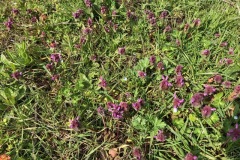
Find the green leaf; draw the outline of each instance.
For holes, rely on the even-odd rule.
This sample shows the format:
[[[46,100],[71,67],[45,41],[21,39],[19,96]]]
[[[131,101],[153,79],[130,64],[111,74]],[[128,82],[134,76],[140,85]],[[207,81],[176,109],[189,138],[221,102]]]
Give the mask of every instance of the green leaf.
[[[5,64],[5,65],[9,67],[14,71],[16,70],[15,66],[16,64],[10,61],[2,54],[1,57],[1,62]]]
[[[189,120],[193,122],[196,121],[197,117],[193,114],[189,114]]]

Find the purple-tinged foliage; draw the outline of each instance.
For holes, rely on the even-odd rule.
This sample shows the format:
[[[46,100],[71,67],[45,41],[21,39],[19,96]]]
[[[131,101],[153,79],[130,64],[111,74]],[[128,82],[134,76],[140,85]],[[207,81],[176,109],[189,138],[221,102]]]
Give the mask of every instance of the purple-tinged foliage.
[[[53,63],[50,63],[46,65],[46,67],[49,71],[53,70],[54,66],[53,67]]]
[[[92,7],[92,4],[90,0],[86,0],[84,1],[87,8],[88,6],[89,8]]]
[[[175,76],[175,82],[177,87],[179,88],[183,87],[185,83],[184,82],[184,77],[180,74],[179,74]]]
[[[31,18],[31,22],[34,23],[38,22],[37,21],[37,16],[36,18],[35,16]]]
[[[206,106],[203,107],[201,111],[203,117],[206,118],[210,117],[212,113],[212,111],[215,111],[216,109],[217,108],[213,108],[211,107],[206,105]]]
[[[238,124],[236,124],[234,128],[229,130],[227,134],[227,136],[231,138],[232,141],[235,141],[239,139],[240,137],[240,130],[238,126]]]
[[[57,74],[54,75],[50,78],[54,81],[59,79],[61,77]]]
[[[159,70],[164,70],[165,69],[164,66],[163,62],[158,62],[157,67]]]
[[[187,23],[187,24],[184,25],[184,32],[187,32],[189,30],[190,26],[191,25]]]
[[[68,126],[72,129],[76,130],[80,127],[79,118],[80,117],[77,117],[69,121],[70,122],[70,126]]]
[[[19,10],[14,8],[13,7],[12,12],[14,15],[18,15],[19,14]]]
[[[134,147],[132,153],[134,157],[138,160],[141,160],[141,152],[139,148]]]
[[[208,96],[213,94],[216,90],[217,89],[212,86],[205,84],[204,87],[205,87],[204,92],[204,96]]]
[[[119,104],[124,110],[125,111],[129,110],[128,109],[128,103],[126,102],[120,102],[120,104]]]
[[[156,61],[156,58],[153,54],[151,57],[150,55],[149,61],[152,66]]]
[[[82,32],[84,35],[87,35],[91,33],[92,32],[92,28],[88,27],[87,27],[83,29]]]
[[[167,25],[169,26],[166,26],[163,32],[166,33],[166,32],[170,32],[172,30],[171,26]]]
[[[234,92],[239,95],[240,93],[240,85],[238,85],[234,87]]]
[[[184,160],[197,160],[199,158],[191,153],[189,153],[185,156]]]
[[[192,97],[190,101],[191,104],[195,107],[196,107],[201,105],[204,98],[203,93],[195,93]]]
[[[13,22],[12,18],[8,18],[8,21],[4,23],[4,24],[9,31],[13,26]]]
[[[182,65],[178,65],[177,67],[176,65],[175,72],[177,75],[181,74],[183,66]]]
[[[159,130],[157,135],[153,137],[159,142],[164,142],[166,140],[166,136],[165,136],[163,131],[161,130]]]
[[[162,79],[162,80],[160,84],[160,89],[162,90],[166,90],[173,85],[168,81],[168,76],[165,77],[163,74]]]
[[[181,43],[179,39],[176,39],[176,44],[178,47],[181,46]]]
[[[137,102],[132,103],[132,107],[137,111],[139,111],[144,103],[144,102],[141,98],[137,100]]]
[[[195,27],[199,27],[201,23],[201,20],[198,18],[193,21]]]
[[[73,17],[76,19],[78,19],[82,14],[83,16],[83,12],[84,13],[82,9],[81,9],[77,10],[77,11],[73,13]]]
[[[160,15],[160,19],[164,19],[168,16],[168,12],[166,11],[162,11]]]
[[[88,26],[91,27],[92,27],[93,23],[93,19],[89,17],[87,21]]]
[[[101,14],[106,14],[107,12],[107,7],[105,6],[101,6],[101,10],[100,8],[101,12]]]
[[[219,38],[221,36],[220,33],[216,33],[215,36],[217,38]]]

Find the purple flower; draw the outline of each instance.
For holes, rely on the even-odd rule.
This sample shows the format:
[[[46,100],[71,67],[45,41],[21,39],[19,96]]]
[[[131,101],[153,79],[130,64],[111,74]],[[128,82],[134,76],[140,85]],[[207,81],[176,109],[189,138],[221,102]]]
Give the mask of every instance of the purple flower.
[[[181,74],[183,66],[182,65],[178,65],[175,69],[175,71],[177,75]]]
[[[56,41],[52,41],[50,44],[50,48],[56,48],[57,46],[57,45]]]
[[[188,23],[184,25],[184,32],[187,32],[190,27],[190,25]]]
[[[194,25],[194,26],[199,27],[201,23],[200,19],[198,18],[193,21]]]
[[[134,147],[132,153],[134,157],[138,160],[141,160],[141,152],[139,148]]]
[[[125,47],[121,47],[119,48],[118,49],[118,53],[122,55],[123,53],[124,55],[126,50]]]
[[[80,125],[79,121],[79,117],[77,117],[69,121],[70,122],[70,126],[68,126],[72,129],[77,130],[78,129]]]
[[[49,63],[51,64],[47,64],[46,67],[46,68],[51,71],[52,69],[53,71],[53,67],[54,69],[53,63]]]
[[[90,0],[86,0],[84,1],[86,6],[90,8],[91,6],[92,8],[92,4]]]
[[[88,27],[86,29],[85,27],[82,31],[84,35],[87,35],[91,33],[92,31],[92,29]]]
[[[99,106],[97,109],[97,113],[102,116],[106,115],[105,114],[105,111],[103,107]]]
[[[226,42],[222,42],[220,45],[220,47],[225,47],[229,44]]]
[[[8,18],[8,21],[3,24],[8,28],[6,29],[10,30],[13,26],[13,22],[12,18]]]
[[[138,75],[141,79],[142,78],[146,77],[146,73],[142,71],[138,71]]]
[[[238,127],[238,123],[237,125],[236,123],[235,128],[231,129],[228,131],[227,136],[228,136],[233,140],[231,141],[235,141],[239,139],[240,137],[240,129]]]
[[[214,81],[217,83],[221,83],[222,81],[222,76],[220,75],[215,75],[214,77]]]
[[[86,38],[85,37],[81,37],[80,40],[80,44],[85,44],[86,42]]]
[[[178,46],[182,45],[181,44],[180,40],[176,39],[176,45]]]
[[[205,87],[204,92],[204,96],[212,95],[216,90],[214,87],[206,84],[203,86]]]
[[[170,27],[169,25],[165,27],[164,32],[165,33],[166,32],[170,32],[172,30],[171,25]]]
[[[117,14],[117,11],[115,10],[112,11],[112,15],[114,18]]]
[[[17,9],[12,9],[12,13],[15,15],[18,15],[19,14],[19,10]]]
[[[132,107],[137,111],[138,111],[142,108],[141,107],[144,103],[142,99],[141,98],[136,101],[138,102],[132,103]]]
[[[166,136],[165,136],[163,131],[161,130],[159,130],[157,135],[153,137],[157,139],[156,140],[160,142],[164,142],[166,138]]]
[[[107,7],[105,6],[101,6],[101,12],[102,14],[106,14],[107,12]]]
[[[206,49],[202,51],[201,54],[207,56],[210,54],[210,50]]]
[[[199,158],[191,153],[188,153],[184,159],[185,160],[197,160]]]
[[[17,71],[11,74],[12,78],[17,79],[18,79],[22,76],[22,72]]]
[[[50,57],[53,62],[59,62],[61,59],[61,54],[59,53],[53,53],[53,55],[52,53]]]
[[[154,17],[150,19],[149,18],[149,23],[153,26],[155,26],[157,21],[156,22],[156,18]]]
[[[153,65],[155,63],[156,59],[157,58],[153,55],[151,56],[150,56],[149,60],[151,65]]]
[[[182,75],[180,74],[179,74],[175,76],[175,82],[177,87],[179,88],[183,87],[185,83],[184,84],[184,79]]]
[[[31,22],[34,23],[38,22],[37,21],[37,16],[36,18],[35,16],[31,18]]]
[[[51,78],[53,81],[58,80],[60,76],[58,75],[53,75]]]
[[[160,15],[160,19],[163,19],[167,17],[168,16],[168,12],[166,11],[162,11]]]
[[[240,85],[236,85],[238,86],[235,86],[234,91],[236,94],[240,94]]]
[[[217,108],[213,108],[211,107],[206,105],[206,106],[203,107],[201,111],[203,117],[207,118],[211,116],[212,111],[215,111],[216,109]]]
[[[88,26],[91,27],[93,23],[93,19],[89,17],[87,21]]]
[[[125,108],[123,108],[119,105],[109,102],[107,103],[108,109],[111,113],[112,111],[112,117],[115,119],[121,119],[123,117],[124,109]]]
[[[216,33],[215,36],[217,38],[221,37],[220,36],[220,33]]]
[[[126,14],[127,14],[127,18],[130,19],[134,19],[135,20],[137,18],[134,12],[131,12],[131,10],[128,10]]]
[[[162,76],[162,80],[160,84],[160,89],[162,90],[166,90],[171,86],[173,85],[169,82],[168,81],[168,76],[164,77],[165,76]]]
[[[77,11],[73,13],[73,17],[76,19],[80,17],[83,13],[83,11],[84,10],[81,9],[77,10]]]
[[[176,91],[174,94],[173,104],[174,112],[178,110],[176,109],[183,104],[182,103],[184,102],[184,99],[179,99],[176,94]]]
[[[197,107],[197,106],[201,105],[202,102],[204,98],[202,93],[195,93],[192,97],[190,102],[193,106]]]
[[[225,81],[221,84],[226,88],[231,88],[231,82],[229,81]]]
[[[158,69],[162,70],[166,69],[164,67],[164,65],[162,62],[158,62],[157,67]]]
[[[105,79],[104,80],[102,76],[100,76],[99,81],[100,81],[98,85],[103,88],[106,88],[107,87],[107,83]]]
[[[225,58],[224,60],[226,65],[229,65],[233,63],[233,60],[228,58]]]
[[[233,55],[234,53],[234,49],[233,48],[229,48],[229,50],[228,54]]]
[[[129,110],[128,109],[128,103],[126,102],[120,102],[120,104],[119,104],[124,110],[125,111]]]

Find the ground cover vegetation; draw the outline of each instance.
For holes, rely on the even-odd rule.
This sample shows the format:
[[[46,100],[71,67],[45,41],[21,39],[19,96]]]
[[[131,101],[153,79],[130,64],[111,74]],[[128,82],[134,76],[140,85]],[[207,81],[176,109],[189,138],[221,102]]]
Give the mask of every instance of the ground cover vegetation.
[[[29,159],[75,159],[94,160],[119,159],[128,160],[132,159],[167,160],[209,160],[221,159],[226,160],[240,160],[240,130],[239,126],[240,88],[239,33],[240,23],[240,5],[237,1],[223,0],[181,0],[177,1],[169,0],[55,0],[5,0],[0,2],[0,144],[0,159],[14,159],[18,160]]]

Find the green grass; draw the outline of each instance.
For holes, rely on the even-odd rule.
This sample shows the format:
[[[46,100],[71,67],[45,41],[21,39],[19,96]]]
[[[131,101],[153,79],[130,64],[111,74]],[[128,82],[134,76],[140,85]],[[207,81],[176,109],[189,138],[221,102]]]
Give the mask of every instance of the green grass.
[[[200,160],[210,159],[239,160],[240,154],[239,140],[232,142],[226,134],[238,122],[233,117],[239,115],[239,103],[238,99],[227,101],[229,95],[240,82],[240,51],[239,45],[240,25],[240,3],[236,1],[230,1],[214,0],[210,1],[198,0],[169,1],[157,0],[152,1],[142,0],[131,1],[127,0],[93,0],[92,8],[87,8],[83,1],[71,0],[38,1],[24,0],[7,0],[0,3],[0,91],[0,154],[7,154],[13,159],[85,159],[110,159],[109,150],[117,147],[117,158],[125,160],[134,159],[132,152],[133,148],[137,147],[141,150],[142,158],[152,160],[175,160],[184,159],[187,153],[193,153]],[[220,74],[224,80],[232,81],[232,86],[229,90],[213,82],[209,84],[217,88],[213,96],[206,97],[202,106],[197,108],[190,104],[191,97],[198,92],[203,92],[205,83],[216,74]],[[129,109],[124,112],[124,118],[117,120],[113,118],[107,107],[107,102],[119,103],[123,101],[127,102]],[[177,88],[174,81],[176,65],[183,65],[182,74],[185,80],[185,85],[181,88]],[[53,53],[61,53],[62,61],[54,64],[54,69],[50,72],[45,66],[52,61],[49,56]],[[185,100],[177,113],[173,113],[173,95],[176,90],[178,97]],[[169,80],[173,85],[168,91],[162,91],[159,87],[163,75],[169,76]],[[201,109],[204,105],[208,105],[216,109],[209,118],[202,118]],[[82,31],[87,25],[87,21],[90,16],[93,20],[92,31],[89,35],[84,36]],[[69,128],[69,120],[79,116],[80,127],[76,130]],[[153,11],[157,21],[155,26],[150,25],[145,10]],[[154,137],[159,130],[163,130],[167,140],[159,143]],[[139,111],[135,111],[131,104],[141,98],[145,101]],[[104,89],[98,86],[100,75],[106,80],[108,86]],[[4,24],[10,17],[13,18],[13,27],[8,31]],[[72,14],[81,8],[85,13],[79,18],[74,19]],[[223,65],[218,62],[225,58],[233,59],[233,63],[229,65]],[[16,71],[22,72],[22,76],[18,79],[11,78],[11,74]],[[99,105],[105,109],[105,115],[101,116],[96,112]],[[83,36],[87,41],[79,48],[75,47]],[[158,18],[163,10],[168,11],[168,16],[164,19]],[[122,56],[118,52],[118,47],[126,47],[126,52]],[[156,56],[156,63],[151,66],[149,59],[151,55]],[[126,14],[130,9],[137,18],[127,18]],[[108,8],[107,14],[101,14],[100,8],[104,5]],[[163,62],[165,69],[160,71],[157,67],[157,62]],[[147,76],[143,78],[138,78],[139,70],[146,72]],[[211,53],[207,56],[200,54],[204,49],[209,49]],[[199,26],[194,26],[193,20],[199,18],[201,22]],[[19,9],[20,14],[15,15],[11,12],[13,8]],[[163,32],[168,24],[172,28],[170,32]],[[56,40],[57,48],[50,48],[50,44]],[[117,31],[109,23],[110,19],[113,24],[118,24]],[[190,24],[190,28],[185,33],[184,28],[186,23]],[[229,42],[227,47],[220,47],[221,42]],[[50,77],[59,74],[59,79],[54,81]],[[234,55],[228,54],[229,48],[234,48]],[[38,19],[36,23],[31,22],[32,16]],[[116,16],[111,16],[113,9],[117,12]],[[176,38],[180,41],[181,45],[177,47]],[[32,9],[32,13],[26,13],[27,9]],[[220,33],[220,37],[216,38],[215,33]],[[45,20],[41,20],[44,15],[48,16]],[[41,36],[42,32],[46,33],[45,37]],[[125,94],[130,93],[130,98]],[[111,31],[105,31],[106,27]],[[95,55],[96,59],[92,60]]]

